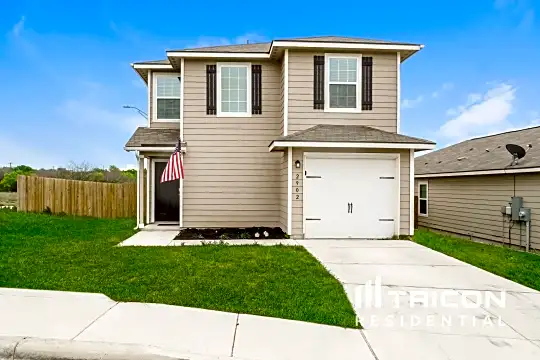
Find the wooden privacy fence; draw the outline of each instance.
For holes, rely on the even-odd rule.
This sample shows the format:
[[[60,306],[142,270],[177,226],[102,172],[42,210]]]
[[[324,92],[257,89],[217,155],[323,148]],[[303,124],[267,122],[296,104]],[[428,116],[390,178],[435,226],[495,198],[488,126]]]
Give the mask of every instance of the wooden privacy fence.
[[[50,178],[20,175],[17,179],[17,189],[18,197],[17,210],[25,212],[41,212],[49,208],[52,213],[65,213],[69,215],[88,216],[102,218],[136,217],[136,183],[122,183],[118,184]]]

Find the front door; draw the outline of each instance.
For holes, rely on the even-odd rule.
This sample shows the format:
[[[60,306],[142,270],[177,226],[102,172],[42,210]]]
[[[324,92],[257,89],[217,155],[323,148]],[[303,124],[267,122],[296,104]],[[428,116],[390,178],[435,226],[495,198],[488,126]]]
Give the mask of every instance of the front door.
[[[172,181],[168,182],[160,183],[161,176],[166,166],[167,162],[155,162],[154,185],[155,183],[154,212],[154,221],[172,221],[179,222],[179,180]]]

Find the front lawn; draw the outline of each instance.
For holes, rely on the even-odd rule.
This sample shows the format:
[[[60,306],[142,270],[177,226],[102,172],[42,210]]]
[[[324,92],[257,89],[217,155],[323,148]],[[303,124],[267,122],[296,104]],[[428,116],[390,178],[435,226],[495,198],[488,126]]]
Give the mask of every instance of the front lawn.
[[[252,314],[349,327],[355,327],[355,314],[340,284],[304,248],[284,246],[226,246],[222,245],[178,247],[113,247],[118,243],[133,234],[134,221],[129,219],[112,220],[76,217],[60,217],[41,214],[31,214],[0,210],[0,287],[43,289],[103,293],[115,300],[161,303]]]
[[[444,235],[424,229],[415,230],[414,241],[435,250],[508,279],[537,290],[540,290],[540,255],[510,249],[502,246],[485,244],[450,236]]]

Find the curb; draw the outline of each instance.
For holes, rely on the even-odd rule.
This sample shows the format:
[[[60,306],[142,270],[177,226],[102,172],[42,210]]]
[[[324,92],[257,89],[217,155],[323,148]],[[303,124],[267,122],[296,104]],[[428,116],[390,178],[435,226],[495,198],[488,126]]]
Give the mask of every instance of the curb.
[[[0,360],[189,360],[194,358],[185,356],[179,357],[166,355],[158,348],[149,346],[98,342],[33,338],[21,337],[4,337],[0,336]]]

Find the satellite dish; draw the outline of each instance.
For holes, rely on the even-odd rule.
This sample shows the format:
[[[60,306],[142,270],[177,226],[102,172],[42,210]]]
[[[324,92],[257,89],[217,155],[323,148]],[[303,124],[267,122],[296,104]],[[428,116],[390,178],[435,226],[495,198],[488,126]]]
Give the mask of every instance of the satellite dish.
[[[507,144],[506,147],[507,151],[517,160],[523,158],[526,154],[526,152],[524,148],[518,145],[514,144]]]

